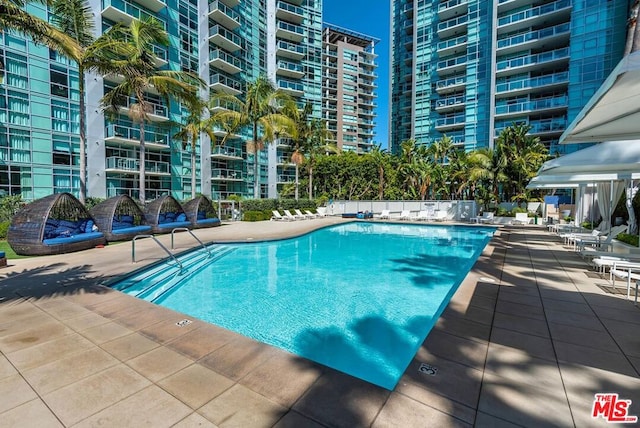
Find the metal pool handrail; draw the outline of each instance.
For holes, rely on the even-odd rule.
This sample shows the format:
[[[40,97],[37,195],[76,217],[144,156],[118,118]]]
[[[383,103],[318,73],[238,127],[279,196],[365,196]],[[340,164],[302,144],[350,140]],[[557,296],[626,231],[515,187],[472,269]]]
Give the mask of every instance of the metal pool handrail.
[[[208,254],[209,258],[211,258],[212,254],[210,250],[189,228],[184,227],[180,227],[178,228],[174,228],[171,233],[171,248],[173,251],[174,247],[174,233],[177,231],[185,231],[189,233],[200,245]]]
[[[132,240],[132,263],[136,263],[135,256],[135,243],[137,239],[150,238],[157,243],[159,247],[163,249],[169,256],[172,259],[177,263],[181,270],[183,269],[183,265],[154,235],[146,234],[136,235]]]

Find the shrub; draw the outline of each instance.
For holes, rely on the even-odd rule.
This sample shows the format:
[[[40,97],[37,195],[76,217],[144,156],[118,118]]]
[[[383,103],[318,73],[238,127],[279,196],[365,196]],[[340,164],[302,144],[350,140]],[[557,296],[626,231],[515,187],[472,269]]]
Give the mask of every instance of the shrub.
[[[85,201],[85,206],[88,211],[92,208],[105,200],[105,198],[93,197],[87,197]]]
[[[616,236],[616,239],[621,242],[637,247],[639,246],[639,236],[637,235],[633,235],[625,233],[621,233]]]
[[[282,199],[278,200],[278,206],[277,208],[281,210],[286,210],[284,209],[291,210],[297,208],[298,208],[299,204],[297,203],[299,202],[294,199]]]
[[[15,214],[24,204],[22,200],[21,195],[13,195],[11,196],[5,196],[0,198],[0,222],[10,221]]]
[[[268,216],[270,217],[265,218],[265,212],[261,211],[245,211],[243,215],[243,221],[248,221],[250,222],[267,220],[270,219],[271,215]]]
[[[241,201],[241,209],[244,211],[262,211],[273,210],[278,208],[278,201],[275,199],[253,199],[249,200]]]
[[[2,221],[4,222],[0,222],[0,239],[6,239],[8,231],[10,225],[10,221]]]
[[[515,216],[516,213],[528,213],[527,209],[524,207],[514,207],[511,211],[511,215],[514,216]]]

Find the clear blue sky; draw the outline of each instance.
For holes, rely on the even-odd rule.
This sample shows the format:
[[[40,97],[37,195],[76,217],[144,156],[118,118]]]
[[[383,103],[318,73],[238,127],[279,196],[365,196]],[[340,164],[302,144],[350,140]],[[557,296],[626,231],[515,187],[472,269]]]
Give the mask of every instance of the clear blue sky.
[[[389,115],[388,106],[389,78],[389,29],[390,19],[389,14],[390,6],[388,1],[372,0],[323,0],[323,18],[324,22],[332,24],[362,33],[376,38],[381,41],[375,46],[375,52],[378,56],[377,101],[378,106],[376,114],[375,142],[384,148],[388,147],[388,119]]]

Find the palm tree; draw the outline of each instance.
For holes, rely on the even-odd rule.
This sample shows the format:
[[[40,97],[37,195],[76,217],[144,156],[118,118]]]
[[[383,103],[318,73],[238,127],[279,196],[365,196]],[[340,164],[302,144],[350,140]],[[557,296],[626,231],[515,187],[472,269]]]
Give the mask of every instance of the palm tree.
[[[183,124],[179,124],[180,129],[173,137],[182,140],[182,147],[184,151],[188,146],[190,151],[191,179],[191,199],[195,198],[196,194],[196,150],[201,132],[205,133],[210,139],[212,143],[215,143],[216,137],[214,133],[212,121],[208,113],[208,103],[197,96],[196,98],[187,101],[188,114]]]
[[[283,112],[292,120],[291,125],[293,125],[289,130],[285,130],[291,137],[293,144],[293,151],[291,155],[291,160],[295,166],[295,190],[294,194],[295,200],[299,200],[299,167],[305,161],[304,150],[304,146],[306,141],[310,136],[311,131],[309,119],[313,111],[313,107],[311,103],[307,102],[302,110],[298,109],[296,103],[291,103],[285,106]]]
[[[493,196],[494,200],[499,201],[499,184],[505,181],[507,178],[505,171],[508,163],[505,155],[498,145],[494,149],[488,148],[479,149],[471,153],[468,157],[470,163],[469,178],[472,181],[484,181],[489,183],[490,188],[490,192]]]
[[[283,106],[292,102],[291,97],[284,92],[275,88],[274,84],[264,75],[260,75],[255,81],[248,83],[244,100],[229,94],[221,92],[212,94],[212,103],[227,105],[233,108],[217,113],[213,116],[216,122],[230,125],[226,132],[228,136],[246,126],[251,126],[252,134],[252,140],[247,142],[247,152],[254,152],[254,198],[260,198],[259,154],[265,142],[275,141],[281,131],[287,127],[291,119],[281,113]]]
[[[313,177],[317,156],[339,153],[339,150],[334,143],[329,143],[328,140],[332,140],[334,136],[326,127],[326,122],[316,118],[312,118],[309,124],[307,138],[305,138],[302,146],[302,150],[306,157],[307,172],[309,177],[308,188],[308,195],[309,199],[313,199]]]
[[[453,148],[453,142],[452,138],[448,137],[447,135],[443,135],[443,137],[433,142],[429,148],[429,150],[433,157],[436,162],[445,163],[448,155]]]
[[[379,200],[383,200],[384,196],[385,180],[385,170],[389,164],[388,156],[389,156],[388,152],[384,149],[381,149],[380,145],[376,145],[369,154],[373,162],[378,170],[378,194]]]
[[[167,46],[169,42],[167,34],[157,20],[150,18],[143,20],[133,20],[129,26],[116,25],[108,31],[109,36],[122,41],[120,45],[113,48],[122,58],[114,61],[116,73],[122,77],[122,81],[102,97],[101,104],[105,110],[113,115],[117,114],[120,108],[127,106],[129,99],[133,96],[136,101],[129,106],[129,116],[133,122],[139,124],[139,197],[141,204],[145,203],[145,125],[149,120],[149,115],[153,107],[146,94],[151,90],[159,94],[168,104],[171,98],[188,102],[194,99],[197,95],[197,86],[204,86],[204,82],[194,74],[180,71],[164,70],[158,70],[154,62],[155,56],[152,49],[154,45]]]
[[[24,8],[27,3],[23,0],[0,0],[0,31],[13,30],[29,36],[36,43],[43,44],[56,51],[70,58],[79,55],[80,48],[73,38],[51,25],[49,23],[26,12]],[[44,5],[48,5],[50,1],[44,0],[38,0],[37,2]]]

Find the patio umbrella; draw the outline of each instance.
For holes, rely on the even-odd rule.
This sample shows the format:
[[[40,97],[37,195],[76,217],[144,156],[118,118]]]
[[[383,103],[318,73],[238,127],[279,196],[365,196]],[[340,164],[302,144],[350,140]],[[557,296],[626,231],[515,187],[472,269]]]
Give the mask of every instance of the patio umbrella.
[[[635,140],[640,138],[640,104],[638,100],[640,93],[640,50],[625,56],[577,116],[566,129],[559,139],[560,144],[572,143],[597,142],[623,140]]]

